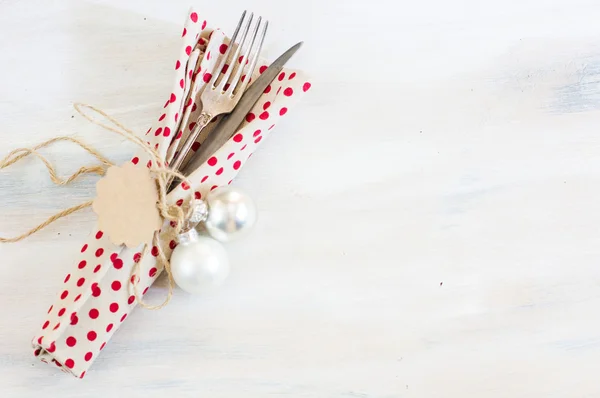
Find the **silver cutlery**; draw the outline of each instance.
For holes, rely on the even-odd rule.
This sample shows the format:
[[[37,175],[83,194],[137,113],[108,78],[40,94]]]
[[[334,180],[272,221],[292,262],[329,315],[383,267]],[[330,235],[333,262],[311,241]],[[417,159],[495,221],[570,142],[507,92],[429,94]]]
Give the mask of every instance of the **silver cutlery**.
[[[250,35],[248,35],[254,15],[252,12],[247,19],[244,11],[230,41],[228,48],[221,61],[213,71],[212,76],[200,97],[202,105],[202,111],[198,119],[197,124],[180,148],[177,155],[170,163],[170,167],[177,170],[181,169],[183,163],[192,146],[204,128],[218,115],[230,113],[238,103],[243,95],[252,75],[260,54],[268,26],[268,21],[264,21],[259,17]],[[244,47],[245,51],[238,68],[230,67],[223,75],[221,72],[228,60],[237,60]],[[241,39],[237,39],[241,29]],[[249,78],[242,79],[243,74]],[[236,64],[231,61],[231,65]],[[248,69],[245,64],[249,64]]]

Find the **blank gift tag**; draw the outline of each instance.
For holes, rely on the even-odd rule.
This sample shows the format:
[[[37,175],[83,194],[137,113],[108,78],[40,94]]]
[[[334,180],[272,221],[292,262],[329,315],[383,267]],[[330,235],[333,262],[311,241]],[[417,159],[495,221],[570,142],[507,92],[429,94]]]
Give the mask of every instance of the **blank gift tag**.
[[[97,215],[99,228],[107,234],[112,243],[119,245],[125,244],[129,248],[136,247],[141,244],[150,242],[155,231],[159,230],[162,225],[162,219],[157,207],[158,194],[157,185],[150,172],[146,167],[138,167],[131,163],[127,163],[122,166],[113,166],[108,169],[106,175],[96,183],[97,194],[92,206],[94,211]]]

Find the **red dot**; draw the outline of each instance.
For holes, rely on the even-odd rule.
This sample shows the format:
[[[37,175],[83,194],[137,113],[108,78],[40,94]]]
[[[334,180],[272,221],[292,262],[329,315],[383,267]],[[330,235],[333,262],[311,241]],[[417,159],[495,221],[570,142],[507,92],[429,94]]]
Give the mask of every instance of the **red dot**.
[[[292,73],[291,73],[288,79],[291,80],[296,76],[296,73],[294,72]]]
[[[135,274],[131,276],[130,281],[132,284],[137,282],[135,280],[136,276]],[[139,279],[138,277],[138,281],[139,283]]]
[[[190,189],[190,185],[186,182],[182,182],[181,186],[183,190],[188,190]]]
[[[237,134],[233,137],[234,142],[240,143],[243,139],[243,135],[239,133]]]
[[[177,135],[176,138],[176,139],[180,139],[182,136],[182,131],[180,130]]]
[[[56,330],[60,327],[60,323],[58,323],[54,326],[53,330]]]
[[[47,312],[49,314],[52,310],[53,309],[53,305],[51,305]]]
[[[247,122],[252,122],[255,118],[256,116],[252,113],[248,113],[245,118]]]
[[[78,322],[78,318],[76,314],[77,313],[72,313],[71,315],[71,319],[70,324],[72,325],[76,325]]]
[[[111,287],[114,291],[116,291],[120,290],[122,286],[120,281],[115,280],[115,281],[112,282]]]
[[[118,253],[114,252],[116,253],[112,253],[109,258],[110,258],[111,261],[115,261],[118,257]]]
[[[135,297],[136,296],[132,295],[128,298],[128,303],[129,305],[133,304],[134,300],[135,302]]]
[[[182,63],[178,60],[177,59],[175,68],[176,70],[180,68],[181,64]]]
[[[104,249],[102,248],[100,248],[96,250],[95,255],[96,257],[100,257],[104,253]]]
[[[244,145],[240,150],[241,151],[243,151],[247,146],[248,145]]]
[[[260,136],[254,140],[255,143],[259,143],[262,139],[262,136]]]
[[[281,72],[279,76],[278,75],[278,80],[281,81],[285,78],[285,72]]]
[[[47,351],[50,353],[53,353],[55,350],[56,349],[55,342],[52,342],[48,348],[47,347]]]
[[[97,240],[98,239],[101,239],[103,235],[103,232],[102,231],[98,231],[95,236]]]
[[[105,347],[106,343],[107,342],[103,343],[100,347],[100,351],[101,350]]]
[[[174,250],[177,245],[177,243],[173,240],[171,240],[169,244],[170,249],[173,250]]]
[[[133,164],[138,164],[139,160],[139,158],[137,157],[135,157],[131,160]]]
[[[78,268],[81,269],[82,269],[86,266],[87,262],[84,260],[83,260],[78,264]]]
[[[66,340],[66,342],[67,346],[72,347],[74,347],[76,344],[76,338],[72,336],[69,336]]]
[[[77,286],[80,287],[85,283],[85,278],[81,277],[83,278],[80,278],[77,282]]]
[[[201,183],[204,183],[208,178],[208,176],[204,176],[201,180]]]
[[[183,29],[182,36],[183,37],[186,35],[187,31],[188,30],[184,27]]]
[[[198,20],[198,16],[196,12],[192,12],[190,15],[190,18],[195,24]]]
[[[152,166],[152,162],[150,159],[147,164],[147,168],[151,168]]]
[[[86,251],[88,247],[88,244],[84,244],[82,248],[81,247],[81,251],[82,253]]]
[[[170,128],[169,127],[165,127],[164,129],[163,136],[165,137],[169,137],[171,132]]]
[[[218,188],[218,186],[217,185],[213,185],[210,189],[212,191]]]
[[[201,193],[197,191],[194,193],[195,199],[200,200],[202,197]]]
[[[42,335],[41,337],[39,337],[37,341],[40,346],[42,343],[43,337]]]
[[[211,166],[215,166],[217,163],[217,158],[213,156],[214,157],[212,157],[208,160],[208,164]]]
[[[97,334],[96,332],[92,330],[87,333],[87,338],[89,341],[93,341],[97,338]]]
[[[149,289],[149,287],[147,287],[144,289],[142,294],[145,295]]]
[[[159,253],[158,247],[154,246],[153,247],[151,250],[151,254],[155,257],[156,257],[160,254]]]
[[[83,371],[80,376],[80,379],[83,379],[84,377],[86,372],[84,371]]]
[[[268,101],[263,104],[263,109],[266,110],[270,107],[271,103],[272,102]]]
[[[282,88],[283,87],[279,87],[277,91],[276,95],[278,95]]]
[[[123,260],[119,259],[115,259],[117,260],[113,261],[113,265],[115,269],[121,269],[123,266]]]
[[[140,261],[141,257],[141,253],[135,253],[133,257],[133,261],[137,263]]]
[[[61,308],[63,309],[59,310],[58,315],[59,317],[63,316],[66,310],[66,308]]]
[[[74,360],[69,358],[65,362],[65,366],[71,369],[73,368],[75,364],[74,365]]]
[[[217,175],[221,175],[223,172],[223,167],[222,167],[218,169],[215,174]]]
[[[209,60],[210,60],[210,56],[211,54],[209,50],[206,55],[206,59]]]
[[[229,67],[229,64],[224,64],[223,69],[222,67],[221,73],[224,74],[226,73]]]
[[[182,205],[184,201],[183,199],[179,199],[176,203],[177,206],[182,206]]]
[[[126,319],[127,315],[128,314],[125,314],[121,317],[120,322],[122,322]]]
[[[255,137],[256,137],[261,134],[261,130],[259,129],[255,131],[253,135]]]
[[[196,122],[191,122],[193,123],[190,123],[188,127],[190,129],[188,130],[193,130],[195,128],[196,124]]]
[[[97,273],[101,268],[101,264],[97,264],[93,271],[95,273]]]
[[[97,319],[99,315],[99,313],[98,309],[94,308],[92,308],[89,312],[89,317],[92,319]]]
[[[187,46],[185,50],[186,54],[189,56],[191,54],[192,48],[191,46]]]
[[[206,25],[207,25],[207,21],[205,21],[207,20],[203,21],[201,28],[202,30],[205,29]]]
[[[49,325],[50,321],[49,323],[49,320],[48,320],[43,324],[42,329],[46,329]]]
[[[311,83],[307,82],[303,84],[303,90],[304,92],[308,91],[311,87]]]
[[[69,274],[68,273],[64,280],[64,283],[67,283],[69,280],[71,275]],[[80,268],[82,268],[81,266]]]
[[[68,290],[64,290],[66,291],[63,291],[60,297],[63,300],[67,297],[69,293]]]
[[[227,50],[228,49],[228,45],[226,44],[221,44],[219,48],[219,50],[221,54],[225,54],[225,53]]]
[[[74,302],[76,302],[81,298],[81,294],[79,294],[74,300]]]
[[[269,85],[265,88],[264,93],[266,94],[270,92],[271,90],[271,85]]]
[[[157,268],[154,267],[149,270],[149,275],[150,277],[154,277],[157,273]]]
[[[282,116],[286,114],[288,109],[286,107],[282,107],[279,112],[280,115]]]
[[[265,120],[269,117],[269,113],[266,111],[265,111],[261,113],[259,117],[261,120]]]
[[[164,112],[159,118],[158,121],[161,121],[165,119],[166,115]]]
[[[208,83],[211,79],[212,78],[212,74],[208,73],[205,73],[203,76],[203,81],[206,83]]]
[[[173,103],[175,102],[177,98],[175,94],[173,93],[171,93],[170,97],[169,102]]]
[[[262,74],[268,67],[266,65],[262,65],[259,69],[259,73]]]
[[[174,117],[175,124],[176,123],[177,123],[179,115],[179,113],[176,113]]]
[[[109,308],[112,313],[114,313],[118,311],[119,307],[118,303],[114,302],[110,304]]]
[[[193,103],[192,106],[192,112],[195,112],[197,108],[197,104],[195,103]]]
[[[191,149],[195,152],[196,151],[200,148],[201,145],[200,142],[194,142],[192,145]]]
[[[232,153],[231,153],[228,155],[227,160],[231,159],[235,154],[233,151]]]
[[[239,161],[237,161],[233,164],[233,168],[236,170],[238,170],[241,166],[241,161],[237,160]]]
[[[90,361],[92,358],[93,357],[93,353],[91,352],[87,352],[84,357],[85,361]]]
[[[91,287],[92,291],[92,295],[95,297],[99,297],[101,294],[101,290],[99,286],[98,287],[98,283],[93,283]]]
[[[284,95],[289,97],[293,95],[293,89],[290,87],[289,87],[284,90]]]
[[[227,91],[230,86],[230,83],[226,83],[223,87],[223,90],[226,91]]]

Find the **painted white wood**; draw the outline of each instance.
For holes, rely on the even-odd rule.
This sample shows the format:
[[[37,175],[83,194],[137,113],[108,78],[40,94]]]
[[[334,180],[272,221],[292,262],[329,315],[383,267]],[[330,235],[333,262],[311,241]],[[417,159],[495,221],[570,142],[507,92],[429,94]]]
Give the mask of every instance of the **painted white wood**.
[[[225,2],[197,2],[211,23],[230,30],[242,8],[253,9],[272,20],[266,51],[273,57],[299,39],[306,45],[291,63],[313,73],[313,90],[244,168],[236,183],[252,193],[260,209],[260,221],[252,237],[228,246],[234,268],[228,285],[212,297],[198,299],[181,294],[160,313],[137,309],[114,337],[82,382],[35,360],[28,345],[94,219],[90,210],[79,213],[20,243],[0,245],[0,394],[4,397],[246,397],[390,398],[403,397],[600,397],[597,369],[600,359],[600,210],[600,43],[600,3],[592,0],[416,1],[303,0],[238,0]],[[74,115],[70,103],[81,100],[98,106],[143,133],[158,113],[171,82],[172,65],[189,0],[0,1],[0,152],[65,133],[76,133],[117,160],[126,159],[132,147]],[[70,187],[53,187],[39,163],[32,159],[0,172],[0,234],[16,234],[62,208],[90,198],[96,178],[85,178]],[[46,151],[65,174],[91,159],[67,144]],[[157,302],[165,292],[164,285],[150,294]]]

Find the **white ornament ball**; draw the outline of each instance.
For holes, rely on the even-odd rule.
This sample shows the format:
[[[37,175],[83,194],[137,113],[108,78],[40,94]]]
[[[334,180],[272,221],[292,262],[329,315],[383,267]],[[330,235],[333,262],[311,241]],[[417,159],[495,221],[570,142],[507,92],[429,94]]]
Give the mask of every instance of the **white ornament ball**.
[[[257,210],[254,202],[251,197],[244,192],[238,189],[230,187],[222,187],[214,190],[209,193],[206,198],[208,206],[208,216],[205,222],[206,227],[210,235],[214,238],[222,242],[228,242],[236,239],[246,234],[255,224],[257,217]]]
[[[229,262],[225,248],[218,242],[208,237],[199,236],[195,229],[191,230],[179,236],[179,245],[173,250],[170,261],[172,276],[178,286],[186,292],[195,294],[208,292],[222,285],[229,273]]]

